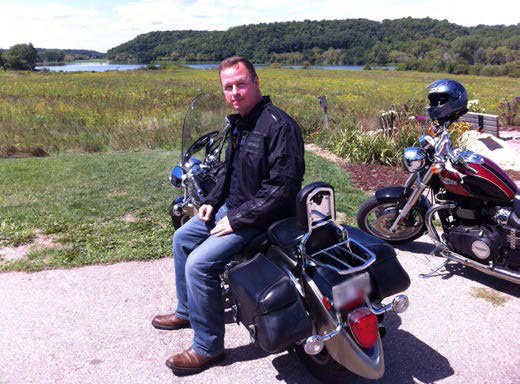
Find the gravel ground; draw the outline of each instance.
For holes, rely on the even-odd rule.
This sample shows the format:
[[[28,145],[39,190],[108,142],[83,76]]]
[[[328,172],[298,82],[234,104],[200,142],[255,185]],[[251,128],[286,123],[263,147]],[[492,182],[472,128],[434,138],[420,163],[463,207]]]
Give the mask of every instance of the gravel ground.
[[[290,354],[266,355],[250,344],[246,330],[231,322],[226,327],[226,358],[221,364],[198,375],[182,378],[175,377],[163,363],[170,354],[190,346],[193,331],[186,329],[172,332],[155,330],[149,323],[155,314],[171,310],[174,304],[172,259],[166,258],[158,261],[86,267],[70,270],[55,270],[36,273],[4,273],[0,275],[0,383],[192,383],[224,381],[228,383],[316,383],[299,362]],[[410,309],[399,317],[393,314],[386,316],[387,337],[383,338],[386,372],[380,383],[520,383],[520,286],[490,277],[464,267],[450,266],[435,277],[425,280],[417,276],[440,264],[440,260],[428,256],[431,246],[424,237],[415,242],[398,250],[400,260],[411,276],[412,284],[407,293],[410,299]],[[491,299],[478,298],[479,294],[489,294]],[[490,299],[503,302],[499,305],[491,304]],[[366,382],[360,379],[353,382]]]

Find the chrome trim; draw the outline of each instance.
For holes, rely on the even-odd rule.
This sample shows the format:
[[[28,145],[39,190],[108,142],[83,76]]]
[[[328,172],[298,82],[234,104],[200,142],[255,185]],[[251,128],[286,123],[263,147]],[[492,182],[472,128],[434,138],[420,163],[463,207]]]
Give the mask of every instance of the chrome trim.
[[[318,251],[307,257],[315,264],[328,268],[342,275],[347,275],[361,271],[367,268],[376,261],[376,257],[374,253],[369,250],[361,244],[356,241],[347,239],[322,250]],[[361,262],[363,263],[357,266],[353,266],[330,253],[331,250],[340,250],[341,252],[345,252]],[[321,256],[324,255],[331,258],[340,264],[346,267],[346,269],[340,269],[320,261],[315,258]],[[343,245],[348,243],[352,242],[362,249],[366,254],[366,258],[354,253],[351,249],[343,246]]]
[[[390,232],[395,232],[403,220],[408,214],[413,207],[417,202],[424,191],[427,187],[427,184],[430,180],[433,175],[433,170],[431,166],[424,175],[422,180],[418,179],[418,184],[416,189],[412,193],[405,205],[389,229]]]
[[[405,183],[404,184],[404,188],[408,188],[412,186],[415,182],[418,177],[420,178],[420,174],[416,173],[411,173],[408,177]]]
[[[464,160],[464,161],[477,164],[484,164],[484,160],[483,156],[470,150],[465,149],[467,150],[462,150],[458,152],[458,156]]]
[[[426,160],[428,156],[427,152],[423,148],[417,147],[408,147],[403,150],[403,159],[404,165],[408,172],[412,173],[417,172],[423,169],[426,165]]]
[[[520,284],[520,274],[509,270],[491,265],[485,265],[468,258],[464,256],[448,250],[444,250],[440,252],[440,255],[451,261],[452,261],[471,267],[480,271],[486,274],[496,277],[518,284]]]
[[[447,247],[447,245],[443,242],[435,229],[433,225],[433,215],[437,212],[441,210],[448,209],[454,209],[458,206],[453,203],[447,203],[443,204],[436,204],[431,207],[428,210],[425,215],[425,224],[428,230],[428,234],[433,241],[436,247]]]
[[[392,303],[388,303],[390,304],[383,305],[382,307],[377,307],[373,305],[369,307],[370,311],[374,314],[376,315],[380,315],[386,312],[392,311],[393,310],[393,306]]]
[[[342,323],[338,323],[337,327],[333,330],[328,333],[321,335],[314,335],[318,337],[323,341],[326,341],[337,335],[341,332],[341,329],[347,324]]]
[[[380,315],[386,312],[393,311],[395,311],[395,307],[396,299],[404,296],[404,297],[408,302],[408,297],[405,295],[401,294],[397,296],[396,296],[392,302],[388,304],[378,307],[374,306],[373,304],[369,306],[370,311],[376,315]],[[401,312],[401,313],[405,311],[405,310]]]

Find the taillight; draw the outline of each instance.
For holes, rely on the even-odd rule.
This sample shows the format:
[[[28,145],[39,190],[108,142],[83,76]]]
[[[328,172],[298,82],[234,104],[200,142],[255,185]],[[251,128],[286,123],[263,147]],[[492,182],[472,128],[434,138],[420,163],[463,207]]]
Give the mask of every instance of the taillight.
[[[352,333],[357,343],[364,348],[370,348],[376,343],[378,336],[378,324],[376,315],[371,312],[367,307],[362,307],[351,312],[348,316],[348,323]]]

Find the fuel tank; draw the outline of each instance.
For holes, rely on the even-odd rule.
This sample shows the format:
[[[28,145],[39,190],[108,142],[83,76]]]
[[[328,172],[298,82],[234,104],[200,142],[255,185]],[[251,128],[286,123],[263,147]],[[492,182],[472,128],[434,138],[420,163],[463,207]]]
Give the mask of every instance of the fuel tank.
[[[517,186],[507,174],[495,163],[491,160],[483,156],[468,150],[458,152],[457,161],[450,163],[451,167],[447,167],[439,174],[439,178],[445,189],[455,194],[483,200],[505,203],[511,202],[517,190]]]

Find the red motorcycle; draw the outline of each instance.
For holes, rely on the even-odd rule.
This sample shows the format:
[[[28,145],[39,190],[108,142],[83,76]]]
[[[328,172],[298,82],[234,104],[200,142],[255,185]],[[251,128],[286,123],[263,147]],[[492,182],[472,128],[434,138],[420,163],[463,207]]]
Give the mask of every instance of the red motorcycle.
[[[381,189],[361,204],[357,213],[357,221],[359,228],[379,238],[394,244],[411,242],[427,231],[436,246],[435,254],[446,258],[445,263],[424,277],[430,276],[451,261],[469,266],[488,274],[519,284],[520,280],[520,190],[507,174],[491,160],[474,152],[457,148],[452,149],[448,127],[461,116],[466,113],[467,97],[466,91],[460,83],[448,79],[436,81],[428,86],[430,105],[427,109],[431,117],[436,123],[433,128],[433,135],[424,135],[419,138],[419,146],[404,148],[404,165],[410,176],[403,186],[394,186]],[[443,233],[438,232],[434,224],[437,216]]]

